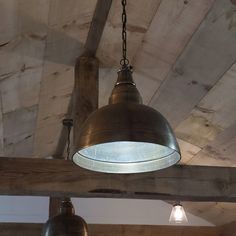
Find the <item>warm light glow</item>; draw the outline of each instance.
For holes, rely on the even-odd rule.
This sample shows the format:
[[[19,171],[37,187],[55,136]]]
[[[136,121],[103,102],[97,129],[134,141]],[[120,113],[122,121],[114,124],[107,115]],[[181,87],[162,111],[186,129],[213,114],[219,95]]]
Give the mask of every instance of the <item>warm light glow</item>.
[[[180,158],[180,154],[174,150],[168,147],[152,143],[142,142],[120,141],[118,142],[103,143],[101,144],[95,145],[85,148],[74,154],[73,161],[80,166],[84,168],[96,171],[111,173],[135,173],[152,171],[165,168],[175,164]]]
[[[188,222],[183,206],[180,204],[175,204],[172,209],[172,210],[169,220],[170,223],[178,223],[176,224],[186,223]]]

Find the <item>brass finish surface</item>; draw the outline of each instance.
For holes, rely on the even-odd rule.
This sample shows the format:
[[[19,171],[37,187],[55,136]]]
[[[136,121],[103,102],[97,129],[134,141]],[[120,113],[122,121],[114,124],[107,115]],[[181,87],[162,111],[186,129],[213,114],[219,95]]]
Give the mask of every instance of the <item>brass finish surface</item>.
[[[80,129],[75,131],[77,138],[77,147],[78,151],[73,155],[73,161],[78,165],[84,168],[96,171],[112,173],[135,173],[152,171],[165,168],[175,164],[180,160],[180,152],[179,147],[173,132],[166,119],[157,111],[152,108],[142,104],[142,100],[140,95],[133,80],[131,68],[125,65],[118,73],[118,78],[109,100],[109,105],[103,107],[92,113],[84,123]]]
[[[75,212],[72,204],[70,200],[70,199],[67,198],[62,201],[60,210],[60,214],[55,216],[47,221],[43,228],[43,232],[42,235],[45,236],[86,236],[88,235],[88,231],[86,222],[79,216],[75,215]]]

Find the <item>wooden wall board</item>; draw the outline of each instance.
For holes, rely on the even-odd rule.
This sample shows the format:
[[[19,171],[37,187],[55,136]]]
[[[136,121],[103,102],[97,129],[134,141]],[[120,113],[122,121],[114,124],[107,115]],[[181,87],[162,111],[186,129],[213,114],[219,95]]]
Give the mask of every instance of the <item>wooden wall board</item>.
[[[203,147],[215,139],[220,132],[234,124],[236,117],[236,105],[235,101],[236,81],[236,64],[234,64],[214,86],[201,100],[195,107],[191,112],[188,117],[181,122],[175,129],[177,136],[181,138],[186,141],[201,147]]]
[[[229,28],[230,20],[227,15],[236,9],[229,1],[216,0],[211,10],[196,32],[181,55],[178,59],[173,68],[164,81],[151,101],[151,105],[156,108],[169,120],[173,127],[175,127],[183,120],[208,92],[222,76],[232,65],[236,59],[236,49],[235,44],[236,32],[236,28]]]

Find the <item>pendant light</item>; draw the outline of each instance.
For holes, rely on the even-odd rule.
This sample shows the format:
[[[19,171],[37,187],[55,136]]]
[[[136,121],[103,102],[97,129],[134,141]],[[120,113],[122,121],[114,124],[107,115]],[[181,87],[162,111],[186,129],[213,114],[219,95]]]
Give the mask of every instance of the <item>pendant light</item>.
[[[122,68],[118,71],[118,78],[109,100],[109,105],[103,107],[92,113],[82,126],[80,130],[76,130],[78,137],[78,144],[76,153],[73,156],[74,163],[84,168],[95,171],[113,173],[133,173],[153,171],[169,167],[177,163],[180,159],[180,152],[179,147],[173,132],[167,121],[159,112],[148,106],[142,104],[142,99],[137,89],[132,77],[132,69],[126,56],[126,1],[122,0],[122,4],[123,8],[122,17],[123,28],[122,33],[122,45],[123,57],[120,63]]]
[[[86,223],[80,216],[75,215],[75,211],[72,203],[70,199],[70,198],[65,197],[61,202],[60,209],[60,213],[47,221],[43,228],[42,236],[88,236],[87,224]],[[63,120],[63,124],[68,127],[68,137],[67,156],[67,160],[69,159],[70,151],[69,153],[70,147],[70,132],[72,125],[72,120],[68,119],[64,119],[66,120]]]
[[[169,221],[170,223],[179,224],[183,224],[188,222],[188,221],[185,211],[183,207],[180,203],[176,203],[175,205],[174,203],[170,216]]]

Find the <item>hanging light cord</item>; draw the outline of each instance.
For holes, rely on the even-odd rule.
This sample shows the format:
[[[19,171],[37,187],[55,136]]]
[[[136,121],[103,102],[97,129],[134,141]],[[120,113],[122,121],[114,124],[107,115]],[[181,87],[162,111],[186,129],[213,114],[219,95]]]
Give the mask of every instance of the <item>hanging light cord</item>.
[[[127,19],[126,8],[127,2],[126,0],[122,0],[122,9],[123,7],[122,16],[122,54],[123,58],[120,61],[120,65],[121,63],[122,67],[127,67],[129,63],[129,60],[127,58],[127,36],[126,27]]]
[[[70,158],[70,137],[71,131],[73,124],[73,120],[71,119],[65,119],[63,120],[63,124],[66,128],[67,126],[67,132],[68,130],[67,135],[67,146],[66,151],[67,155],[66,160],[69,160]]]

